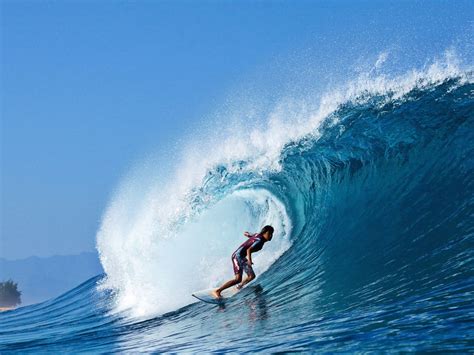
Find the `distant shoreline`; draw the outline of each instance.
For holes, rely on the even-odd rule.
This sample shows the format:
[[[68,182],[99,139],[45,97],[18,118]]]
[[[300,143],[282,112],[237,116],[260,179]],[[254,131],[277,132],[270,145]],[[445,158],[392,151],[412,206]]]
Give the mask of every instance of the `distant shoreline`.
[[[16,308],[14,307],[0,307],[0,312],[11,310],[13,310]]]
[[[26,306],[43,302],[56,297],[76,287],[80,284],[89,279],[103,273],[103,270],[97,252],[84,252],[84,253],[69,255],[56,255],[48,257],[42,257],[32,256],[24,259],[10,260],[0,257],[0,281],[12,279],[18,286],[18,290],[21,290],[21,305]],[[1,304],[6,305],[6,302]]]

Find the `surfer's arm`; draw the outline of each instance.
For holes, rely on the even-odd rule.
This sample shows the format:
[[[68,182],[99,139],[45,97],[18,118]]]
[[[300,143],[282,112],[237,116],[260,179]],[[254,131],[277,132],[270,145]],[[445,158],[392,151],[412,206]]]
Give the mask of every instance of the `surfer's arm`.
[[[257,240],[248,248],[246,254],[249,265],[252,265],[253,263],[251,258],[251,254],[255,251],[259,251],[260,250],[262,246],[258,244],[262,243],[262,242]]]
[[[251,258],[252,248],[248,248],[247,251],[247,260],[249,265],[252,265],[253,263]]]
[[[253,247],[256,245],[257,245],[258,242],[257,242],[255,243],[251,246],[251,247],[247,249],[247,258],[249,265],[252,265],[253,264],[252,260],[251,255],[254,251]]]
[[[244,236],[248,238],[252,237],[253,236],[255,235],[253,234],[252,234],[247,231],[245,233],[244,231]]]

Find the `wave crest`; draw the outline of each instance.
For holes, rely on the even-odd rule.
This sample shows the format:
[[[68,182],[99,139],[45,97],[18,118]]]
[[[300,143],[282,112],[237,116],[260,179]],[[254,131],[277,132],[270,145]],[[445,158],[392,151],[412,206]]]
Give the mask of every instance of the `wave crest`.
[[[401,199],[393,199],[394,194],[406,194],[417,189],[416,183],[404,192],[397,184],[400,180],[407,181],[422,163],[437,171],[436,162],[429,159],[435,152],[449,161],[449,154],[435,145],[431,151],[423,145],[437,140],[438,129],[453,130],[445,104],[435,105],[448,96],[452,105],[457,104],[451,96],[462,99],[472,80],[472,72],[461,69],[455,57],[449,52],[443,60],[435,62],[424,69],[396,77],[370,73],[362,75],[342,88],[321,96],[318,100],[300,101],[285,100],[272,111],[264,125],[230,126],[224,131],[206,132],[204,139],[195,138],[184,151],[184,158],[177,162],[174,176],[158,179],[145,187],[136,176],[125,179],[106,212],[96,241],[107,277],[104,286],[117,290],[118,310],[131,309],[134,315],[145,315],[172,310],[191,302],[190,293],[195,290],[214,286],[231,274],[228,259],[243,229],[259,229],[263,224],[274,223],[279,234],[269,250],[261,253],[262,265],[260,272],[264,271],[293,244],[280,262],[285,264],[285,272],[262,277],[286,298],[284,290],[292,284],[291,275],[306,269],[305,282],[316,279],[324,267],[335,273],[345,265],[324,264],[324,258],[346,245],[354,251],[360,247],[353,239],[343,239],[340,235],[359,234],[366,229],[374,231],[359,244],[367,247],[376,242],[376,228],[387,229],[380,220],[388,223],[395,210],[388,210],[386,206],[406,203]],[[326,280],[320,279],[306,288],[307,293],[316,292]],[[373,216],[385,212],[377,223]],[[397,229],[393,227],[391,238],[396,239]],[[366,254],[360,250],[356,257],[363,258]],[[457,115],[452,125],[459,127]],[[434,105],[439,111],[428,112]],[[436,208],[427,203],[426,208]]]

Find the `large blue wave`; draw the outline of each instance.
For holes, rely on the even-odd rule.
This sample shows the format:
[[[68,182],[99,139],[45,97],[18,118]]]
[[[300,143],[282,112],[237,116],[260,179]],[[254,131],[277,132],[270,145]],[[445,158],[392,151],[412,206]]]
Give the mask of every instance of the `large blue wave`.
[[[278,169],[247,169],[255,161],[239,160],[215,165],[206,172],[203,182],[192,188],[187,201],[196,215],[209,214],[212,221],[224,214],[236,212],[242,219],[249,213],[249,223],[260,223],[266,219],[283,219],[279,226],[287,234],[279,236],[286,241],[253,285],[245,289],[241,295],[219,308],[199,303],[181,306],[172,311],[138,318],[131,315],[133,302],[118,311],[116,300],[124,290],[96,285],[118,282],[121,286],[129,281],[112,275],[98,276],[57,299],[0,315],[0,350],[103,351],[284,351],[311,350],[324,351],[385,350],[408,351],[473,351],[474,342],[474,272],[474,84],[465,78],[473,74],[465,73],[461,76],[449,76],[430,85],[415,86],[402,95],[368,93],[356,100],[346,101],[324,119],[316,135],[312,132],[285,143],[278,156]],[[150,298],[144,289],[126,290],[127,297]],[[180,220],[180,231],[188,224],[201,228],[192,215]],[[113,257],[109,250],[102,250],[105,266]],[[241,202],[225,203],[233,195]],[[126,267],[133,270],[138,264],[128,263]],[[114,245],[114,252],[121,253],[120,246]],[[180,278],[179,267],[173,277]]]

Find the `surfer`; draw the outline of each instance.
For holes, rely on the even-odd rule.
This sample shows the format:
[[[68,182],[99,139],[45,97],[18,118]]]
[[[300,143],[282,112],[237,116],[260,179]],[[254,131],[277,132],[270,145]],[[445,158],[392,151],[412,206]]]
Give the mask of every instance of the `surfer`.
[[[218,288],[213,291],[212,294],[217,299],[221,298],[221,292],[226,289],[238,284],[236,288],[240,289],[255,278],[255,274],[252,267],[252,253],[256,252],[262,249],[262,248],[267,241],[271,241],[273,235],[274,229],[271,225],[265,225],[259,233],[255,234],[251,234],[245,231],[244,236],[249,239],[242,244],[241,244],[237,250],[232,254],[232,259],[234,274],[235,275],[234,279],[228,281]],[[243,282],[242,277],[244,270],[247,276]]]

